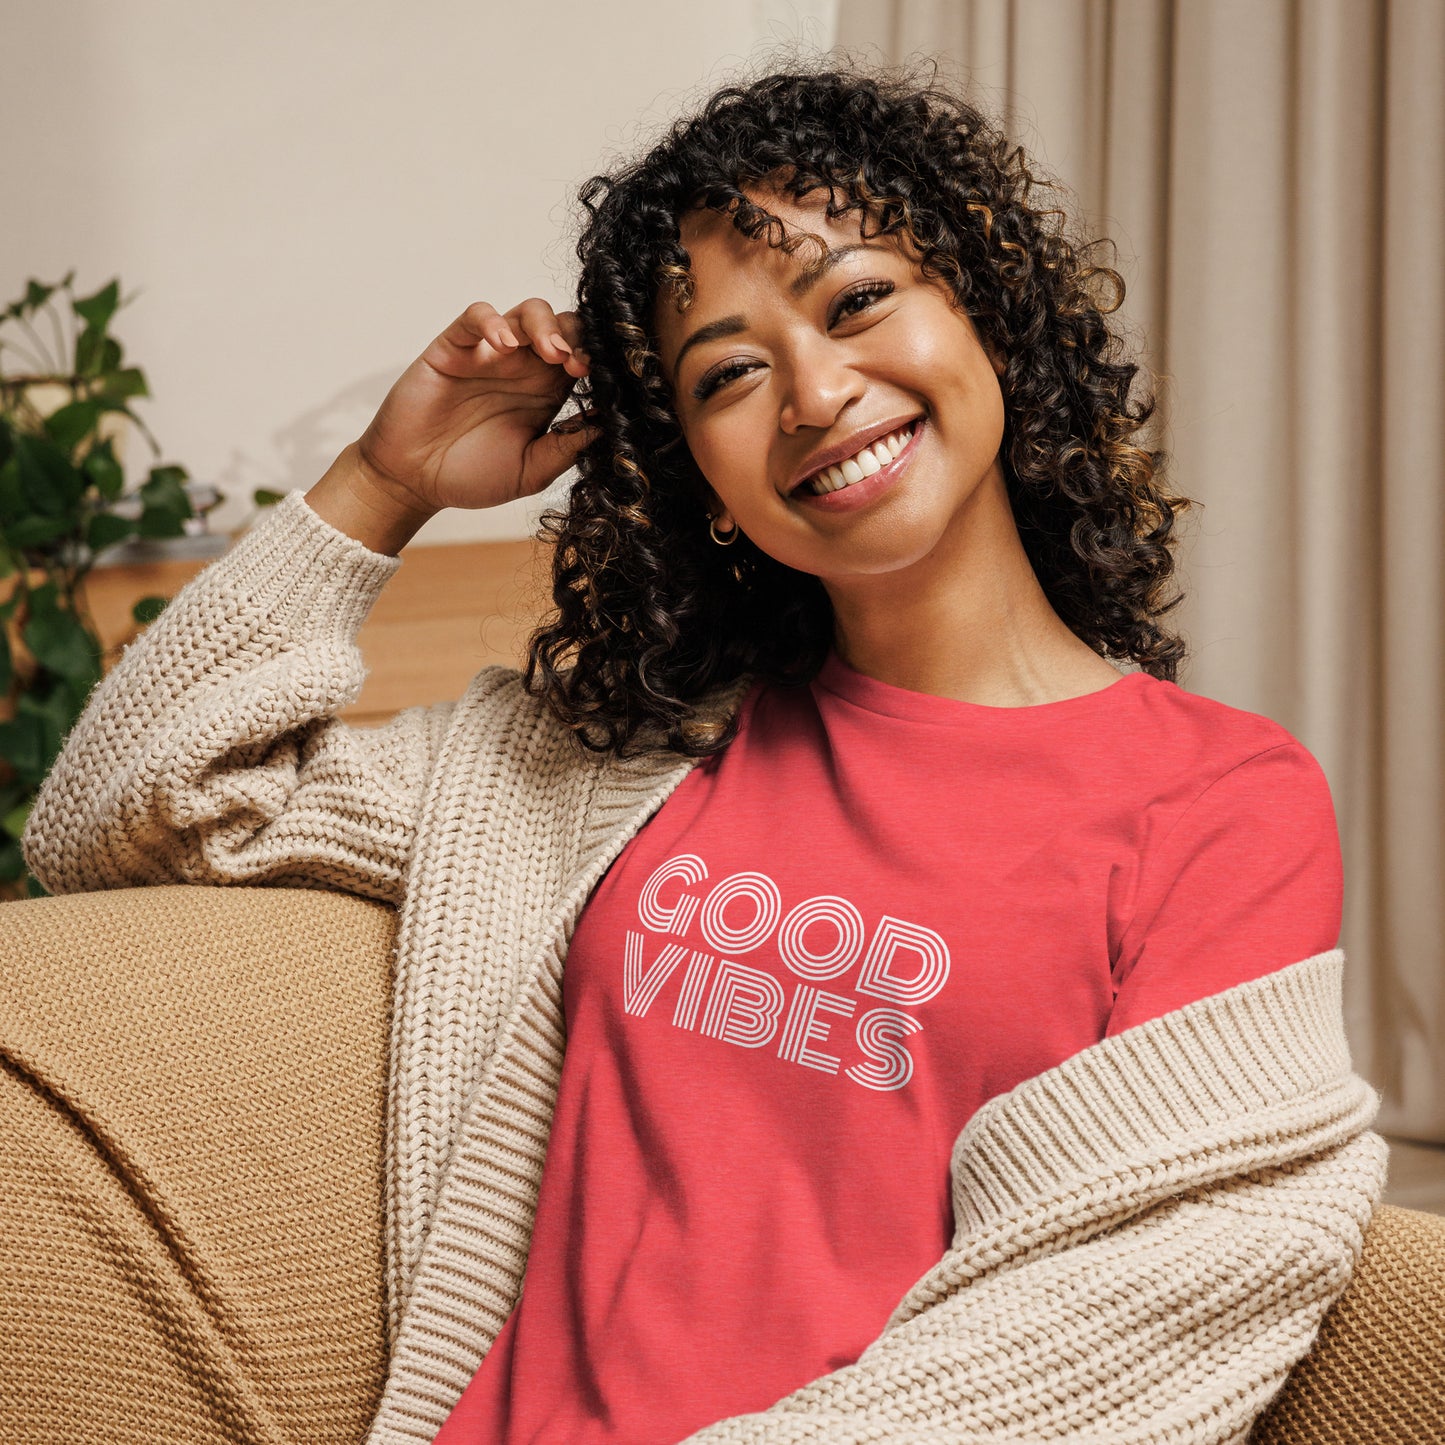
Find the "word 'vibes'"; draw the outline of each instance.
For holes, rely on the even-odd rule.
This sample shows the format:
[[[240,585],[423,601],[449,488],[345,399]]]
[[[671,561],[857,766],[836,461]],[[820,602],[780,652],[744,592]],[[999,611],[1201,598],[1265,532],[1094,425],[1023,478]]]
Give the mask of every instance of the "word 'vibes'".
[[[651,874],[639,895],[638,914],[646,932],[627,929],[624,953],[624,1011],[638,1018],[647,1017],[665,986],[679,973],[671,1024],[741,1047],[759,1049],[775,1044],[778,1059],[836,1075],[844,1062],[832,1033],[841,1020],[850,1020],[859,1061],[842,1068],[843,1075],[864,1088],[887,1092],[905,1087],[913,1075],[913,1060],[904,1041],[924,1026],[898,1005],[917,1007],[940,993],[950,973],[950,952],[942,936],[925,926],[884,915],[869,939],[860,910],[846,898],[826,894],[803,900],[783,916],[780,888],[765,872],[737,872],[698,892],[709,876],[703,860],[693,853],[670,857]],[[773,974],[738,960],[775,936],[776,954],[791,975],[791,991]],[[723,911],[737,899],[751,903],[751,917],[745,925],[727,924]],[[833,945],[823,952],[809,946],[804,933],[815,925]],[[652,937],[683,938],[695,922],[704,947]],[[848,987],[862,999],[837,992],[839,979],[857,969]]]

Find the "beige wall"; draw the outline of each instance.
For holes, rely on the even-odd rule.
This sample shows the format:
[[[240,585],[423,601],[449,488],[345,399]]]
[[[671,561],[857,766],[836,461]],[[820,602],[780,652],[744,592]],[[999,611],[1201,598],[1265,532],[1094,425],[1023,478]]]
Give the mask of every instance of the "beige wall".
[[[452,0],[218,4],[162,0],[14,0],[0,7],[0,119],[7,201],[0,231],[0,305],[20,296],[27,278],[55,281],[73,266],[80,295],[120,275],[123,295],[137,294],[114,322],[129,359],[145,369],[154,397],[138,406],[164,454],[228,494],[212,525],[226,531],[249,517],[251,489],[307,487],[363,428],[395,377],[466,304],[483,298],[504,309],[533,294],[568,305],[574,272],[572,190],[747,61],[782,44],[825,50],[832,42],[837,0],[702,4],[663,0],[557,0],[523,6]],[[418,543],[530,535],[540,510],[559,501],[571,474],[540,496],[483,512],[446,511],[419,533]],[[151,454],[137,434],[126,456],[129,483],[143,480]]]

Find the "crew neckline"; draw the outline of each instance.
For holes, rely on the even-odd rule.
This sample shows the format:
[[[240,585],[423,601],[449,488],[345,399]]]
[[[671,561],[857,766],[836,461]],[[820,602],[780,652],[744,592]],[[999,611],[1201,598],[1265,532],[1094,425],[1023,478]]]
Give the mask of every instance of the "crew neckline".
[[[1108,709],[1130,696],[1140,685],[1137,679],[1151,677],[1141,670],[1122,673],[1116,681],[1089,693],[1045,703],[1017,706],[983,704],[914,691],[881,681],[853,669],[831,648],[813,683],[852,704],[883,715],[918,721],[986,721],[1017,722],[1033,718],[1050,719]]]

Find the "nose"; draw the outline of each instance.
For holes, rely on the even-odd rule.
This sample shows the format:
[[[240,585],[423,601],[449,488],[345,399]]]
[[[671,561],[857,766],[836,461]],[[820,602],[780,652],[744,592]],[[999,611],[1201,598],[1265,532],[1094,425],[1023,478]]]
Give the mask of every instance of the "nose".
[[[779,416],[780,427],[785,433],[792,434],[805,427],[829,429],[844,409],[863,394],[865,383],[848,358],[846,346],[825,336],[798,342],[785,366],[785,393]]]

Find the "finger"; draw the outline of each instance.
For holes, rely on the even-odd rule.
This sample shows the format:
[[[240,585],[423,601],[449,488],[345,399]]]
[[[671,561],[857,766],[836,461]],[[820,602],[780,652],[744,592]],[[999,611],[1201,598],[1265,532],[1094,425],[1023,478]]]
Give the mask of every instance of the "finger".
[[[581,362],[581,366],[574,374],[585,375],[590,367],[590,357],[583,345],[581,318],[576,311],[568,310],[556,313],[560,331],[573,349],[573,357]]]
[[[583,408],[552,424],[552,430],[561,433],[570,433],[585,430],[599,435],[602,429],[599,424],[600,414],[595,408]]]
[[[529,298],[507,313],[506,319],[515,329],[520,327],[528,344],[546,361],[561,366],[572,353],[572,347],[563,333],[563,325],[550,305],[542,298]]]
[[[458,350],[475,353],[483,342],[494,352],[502,354],[515,349],[520,343],[505,319],[490,302],[480,301],[471,304],[438,338],[441,342]]]
[[[577,431],[562,431],[554,428],[539,435],[528,445],[525,468],[529,486],[538,491],[543,490],[574,465],[581,450],[601,432],[600,427],[586,426]]]

